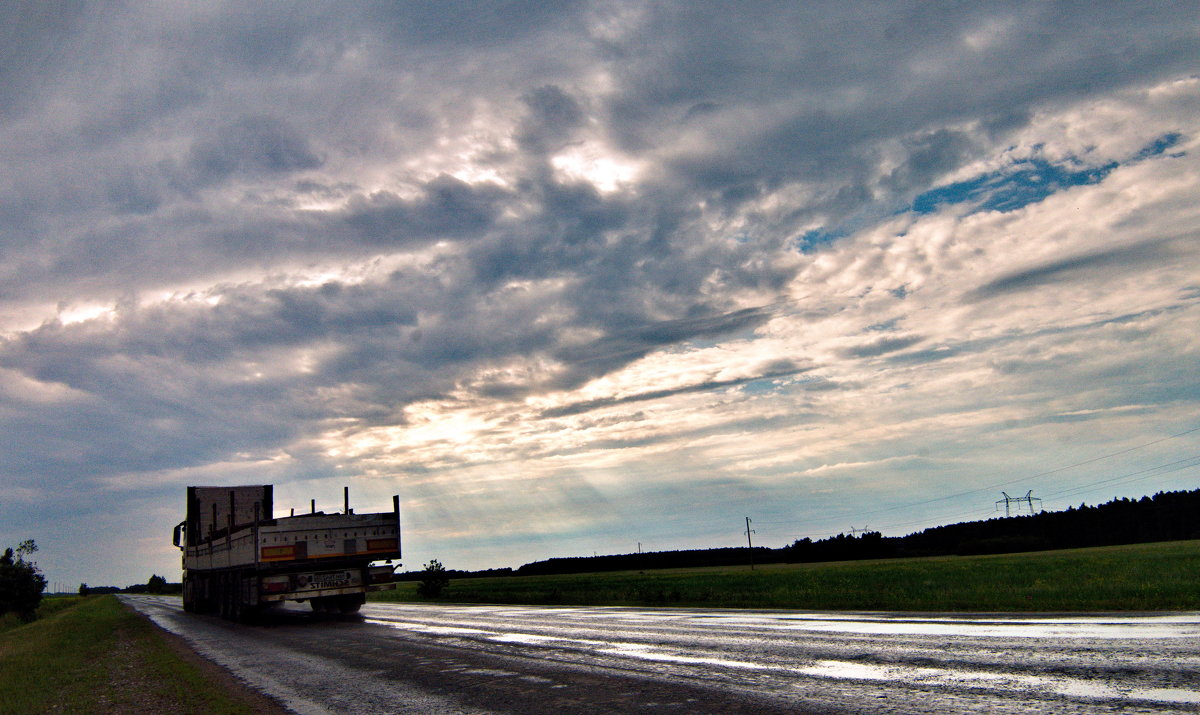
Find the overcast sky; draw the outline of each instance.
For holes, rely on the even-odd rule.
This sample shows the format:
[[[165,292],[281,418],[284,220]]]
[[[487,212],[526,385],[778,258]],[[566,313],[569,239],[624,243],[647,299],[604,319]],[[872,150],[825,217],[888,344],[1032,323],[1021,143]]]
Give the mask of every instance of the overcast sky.
[[[346,484],[358,511],[390,509],[390,494],[401,495],[407,569],[438,557],[450,568],[498,568],[554,556],[741,545],[749,515],[756,544],[776,546],[869,526],[890,535],[993,514],[1001,492],[1041,497],[1049,509],[1197,486],[1200,467],[1200,303],[1200,6],[1196,3],[705,3],[687,2],[141,3],[4,3],[0,27],[0,546],[33,537],[51,582],[125,585],[180,573],[169,531],[182,517],[186,485],[276,484],[276,508],[338,507]]]

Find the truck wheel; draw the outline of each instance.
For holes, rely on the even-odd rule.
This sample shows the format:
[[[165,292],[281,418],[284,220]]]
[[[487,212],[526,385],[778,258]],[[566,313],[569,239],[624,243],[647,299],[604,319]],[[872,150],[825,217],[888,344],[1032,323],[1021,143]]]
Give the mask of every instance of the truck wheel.
[[[338,608],[342,614],[350,614],[357,613],[365,602],[365,594],[347,594],[338,597]]]
[[[310,606],[313,611],[317,613],[324,613],[327,609],[327,603],[325,597],[319,597],[310,599]]]
[[[183,581],[182,595],[183,605],[185,612],[191,613],[195,611],[195,601],[193,592],[194,588],[194,584],[192,580],[185,577]]]
[[[228,619],[230,611],[230,602],[228,590],[226,587],[226,580],[223,575],[217,577],[214,585],[215,589],[214,597],[217,603],[217,614],[223,619]]]
[[[220,614],[223,619],[230,620],[236,620],[238,615],[239,596],[236,589],[236,582],[229,575],[224,575],[220,580],[219,594],[220,604]]]
[[[200,613],[211,614],[217,610],[217,603],[215,597],[215,582],[212,576],[206,576],[203,580],[202,593],[198,603],[198,609]]]

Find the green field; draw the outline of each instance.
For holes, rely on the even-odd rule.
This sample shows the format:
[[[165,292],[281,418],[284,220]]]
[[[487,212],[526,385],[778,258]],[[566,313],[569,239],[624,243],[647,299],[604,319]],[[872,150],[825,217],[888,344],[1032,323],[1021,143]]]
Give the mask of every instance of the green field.
[[[656,570],[549,576],[521,576],[452,580],[438,602],[512,604],[658,606],[925,611],[1089,611],[1200,610],[1200,540],[1001,555],[961,557],[955,556],[809,564],[778,564],[700,569]],[[428,601],[416,595],[416,583],[402,583],[397,590],[372,594],[372,601]]]
[[[0,639],[0,713],[61,712],[125,712],[256,713],[255,703],[229,692],[198,667],[171,648],[159,630],[146,619],[127,610],[114,596],[47,598],[39,610],[39,619],[28,624],[4,621]]]

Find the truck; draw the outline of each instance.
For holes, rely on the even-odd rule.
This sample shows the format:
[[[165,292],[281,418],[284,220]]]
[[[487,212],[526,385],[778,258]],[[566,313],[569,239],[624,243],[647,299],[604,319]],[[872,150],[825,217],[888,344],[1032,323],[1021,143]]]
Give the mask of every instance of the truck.
[[[274,517],[273,484],[226,487],[188,486],[186,494],[186,519],[174,527],[173,543],[182,550],[184,610],[195,613],[215,613],[229,620],[250,621],[265,608],[287,601],[308,602],[316,612],[355,613],[366,600],[366,592],[394,588],[397,579],[392,561],[401,559],[401,542],[399,496],[392,496],[392,511],[356,514],[350,507],[348,486],[344,490],[344,510],[333,513],[318,512],[313,499],[311,513]]]

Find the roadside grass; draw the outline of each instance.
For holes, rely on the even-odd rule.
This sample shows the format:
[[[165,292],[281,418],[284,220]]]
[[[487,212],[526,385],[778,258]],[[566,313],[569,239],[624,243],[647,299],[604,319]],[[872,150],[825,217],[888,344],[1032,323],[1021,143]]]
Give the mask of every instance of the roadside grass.
[[[396,590],[371,594],[374,601],[571,605],[657,606],[913,611],[1143,611],[1200,609],[1200,540],[998,555],[936,557],[808,564],[777,564],[699,569],[654,570],[544,576],[520,576],[452,580],[438,600],[418,597],[415,583],[401,583]]]
[[[58,604],[59,599],[47,599],[53,611],[36,621],[0,633],[0,712],[137,712],[250,713],[255,711],[224,692],[194,665],[179,656],[150,622],[127,609],[112,594],[74,599],[74,603]]]
[[[50,596],[43,598],[37,610],[36,615],[38,619],[44,618],[64,609],[78,604],[82,599],[78,596]],[[0,617],[0,633],[25,625],[15,613],[9,612]]]

